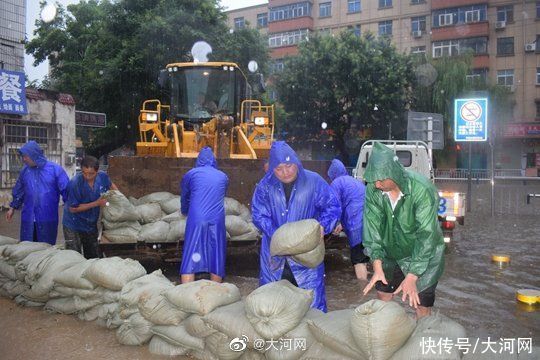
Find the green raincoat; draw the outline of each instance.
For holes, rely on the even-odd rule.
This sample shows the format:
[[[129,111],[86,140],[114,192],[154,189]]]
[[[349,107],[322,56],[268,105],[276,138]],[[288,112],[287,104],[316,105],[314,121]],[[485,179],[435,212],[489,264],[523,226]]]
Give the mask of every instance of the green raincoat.
[[[442,274],[444,267],[444,252],[445,246],[441,229],[438,223],[438,209],[439,199],[437,189],[427,178],[414,172],[405,170],[392,150],[379,143],[375,143],[363,178],[368,182],[364,215],[363,243],[371,260],[381,259],[386,278],[389,282],[393,276],[393,270],[397,264],[404,274],[412,273],[418,276],[417,285],[418,292],[422,291],[436,283]],[[375,180],[391,179],[397,184],[403,195],[393,211],[389,197],[375,187]]]

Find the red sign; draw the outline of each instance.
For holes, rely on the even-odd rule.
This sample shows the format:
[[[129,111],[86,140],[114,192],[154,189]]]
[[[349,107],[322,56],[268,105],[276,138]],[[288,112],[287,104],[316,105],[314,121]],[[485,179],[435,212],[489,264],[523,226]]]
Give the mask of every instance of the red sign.
[[[89,112],[81,111],[75,111],[75,120],[76,126],[100,127],[106,127],[106,114],[102,113]]]
[[[515,123],[511,124],[505,124],[503,136],[507,138],[540,138],[540,124]]]

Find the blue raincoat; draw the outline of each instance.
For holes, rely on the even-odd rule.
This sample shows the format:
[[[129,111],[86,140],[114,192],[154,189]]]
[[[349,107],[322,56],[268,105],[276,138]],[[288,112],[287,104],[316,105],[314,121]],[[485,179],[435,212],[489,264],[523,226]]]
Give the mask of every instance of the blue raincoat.
[[[58,215],[59,199],[61,195],[65,204],[67,200],[67,187],[69,179],[63,168],[56,163],[48,161],[44,155],[43,151],[35,141],[30,141],[19,150],[20,154],[28,156],[36,163],[35,168],[25,165],[20,174],[12,193],[13,197],[10,207],[17,209],[22,207],[20,237],[20,241],[32,241],[36,239],[40,242],[46,242],[53,245],[56,243],[58,223]]]
[[[253,223],[263,232],[260,254],[260,285],[281,280],[286,260],[289,265],[297,283],[300,288],[314,290],[314,299],[311,306],[326,312],[326,301],[324,279],[324,263],[313,269],[308,268],[296,262],[290,257],[270,256],[270,244],[273,233],[282,225],[286,223],[312,218],[318,220],[323,227],[326,234],[332,232],[341,214],[339,202],[331,188],[321,176],[309,170],[305,170],[293,149],[283,141],[273,143],[270,153],[270,160],[268,173],[259,183],[255,190],[252,202]],[[293,186],[288,204],[287,203],[283,186],[279,179],[273,173],[274,169],[281,163],[292,163],[298,165],[298,176]]]
[[[228,185],[228,178],[222,171],[218,170],[214,155],[210,147],[205,147],[200,152],[196,162],[196,167],[187,172],[181,182],[181,213],[187,215],[187,219],[180,274],[193,274],[201,272],[209,272],[224,278],[225,273],[226,239],[224,200]]]
[[[350,247],[354,247],[362,242],[363,220],[363,212],[366,186],[360,181],[348,175],[347,171],[344,165],[340,160],[334,159],[328,171],[328,177],[332,180],[331,187],[335,192],[340,202],[342,208],[341,223],[344,230],[348,238]]]

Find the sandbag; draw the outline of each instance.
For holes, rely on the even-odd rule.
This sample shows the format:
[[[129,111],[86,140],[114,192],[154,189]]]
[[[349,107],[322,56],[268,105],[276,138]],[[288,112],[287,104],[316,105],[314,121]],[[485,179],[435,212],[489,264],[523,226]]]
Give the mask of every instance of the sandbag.
[[[109,320],[113,320],[118,319],[119,323],[118,326],[122,324],[123,322],[118,316],[119,307],[117,303],[112,303],[110,304],[97,304],[84,310],[79,310],[78,315],[79,319],[86,321],[94,321],[98,319]]]
[[[243,301],[239,301],[234,303],[224,306],[218,308],[203,317],[203,321],[212,328],[227,335],[230,338],[241,338],[246,335],[248,339],[248,347],[254,349],[253,342],[258,339],[262,339],[262,336],[257,333],[246,316]]]
[[[94,308],[95,306],[104,304],[104,300],[102,298],[96,297],[85,298],[81,298],[77,296],[73,297],[75,307],[76,307],[78,311],[85,311],[89,309]]]
[[[138,310],[143,317],[154,324],[159,325],[177,325],[189,316],[189,314],[178,309],[173,305],[160,293],[148,294],[144,294],[140,296],[138,304]]]
[[[132,196],[129,196],[128,199],[131,204],[135,206],[139,205],[138,204],[138,199]]]
[[[265,354],[255,350],[251,350],[249,349],[245,351],[239,359],[240,360],[262,360],[266,359]]]
[[[227,215],[225,218],[225,224],[227,232],[232,236],[230,237],[242,235],[252,231],[252,227],[244,220],[240,216],[232,215]]]
[[[187,217],[180,213],[180,211],[177,211],[165,216],[160,220],[163,221],[170,223],[174,221],[176,221],[185,220],[186,218]]]
[[[5,283],[2,287],[2,288],[6,294],[7,293],[9,298],[14,298],[29,290],[31,288],[27,284],[18,280],[16,281],[10,281]]]
[[[48,294],[52,289],[54,285],[54,277],[60,272],[74,265],[82,262],[86,260],[81,254],[73,250],[61,250],[53,253],[49,258],[40,276],[31,286],[29,290],[23,293],[24,296],[30,300],[46,302],[49,298]],[[30,265],[26,275],[31,271]]]
[[[96,324],[102,327],[104,327],[108,329],[116,329],[124,323],[124,321],[123,320],[119,318],[117,314],[115,314],[114,317],[110,318],[97,318],[95,321]]]
[[[325,253],[325,249],[324,240],[321,238],[318,245],[312,250],[308,252],[300,254],[294,255],[292,257],[293,260],[309,268],[315,268],[321,264],[324,260]]]
[[[113,290],[120,290],[130,281],[140,277],[146,274],[146,270],[144,268],[138,261],[130,259],[122,259],[119,257],[113,257],[100,259],[90,265],[83,274],[83,277],[97,285]]]
[[[44,307],[44,310],[51,313],[57,313],[64,314],[68,315],[76,313],[78,310],[75,304],[75,300],[71,297],[60,298],[52,299],[48,300]]]
[[[268,360],[299,360],[316,341],[313,335],[309,329],[307,321],[317,319],[325,315],[321,310],[311,308],[306,314],[299,325],[284,335],[282,338],[287,340],[282,343],[283,348],[282,349],[271,347],[265,352],[265,355]]]
[[[36,251],[30,254],[20,261],[15,264],[15,272],[19,281],[24,281],[30,285],[34,283],[42,274],[50,259],[59,250],[54,247],[49,247],[48,249]]]
[[[90,265],[94,263],[98,259],[89,259],[68,268],[62,271],[55,275],[53,279],[56,284],[67,287],[92,290],[97,286],[91,282],[83,277],[82,276],[83,274]]]
[[[190,352],[190,356],[191,356],[196,359],[201,360],[221,360],[209,350],[207,346],[205,346],[205,349],[201,350],[194,350]]]
[[[1,259],[0,260],[0,274],[5,277],[11,280],[17,280],[17,276],[15,272],[15,266],[13,265],[8,264],[5,260]]]
[[[167,242],[167,238],[169,233],[170,225],[163,221],[158,221],[156,222],[147,224],[142,226],[141,232],[139,234],[139,241],[143,241],[149,243]]]
[[[300,221],[285,223],[276,230],[272,236],[270,247],[271,255],[294,255],[309,252],[319,245],[321,240],[321,227],[317,220],[313,219],[307,219]]]
[[[153,325],[148,321],[138,314],[134,314],[117,329],[116,333],[116,337],[119,343],[125,345],[142,345],[148,342],[151,338],[153,334],[150,330]]]
[[[162,217],[161,207],[155,203],[150,203],[136,206],[137,213],[139,214],[139,223],[144,224],[152,223],[158,220]]]
[[[241,296],[239,289],[234,284],[226,283],[218,283],[207,280],[199,280],[197,281],[179,285],[171,289],[167,290],[163,293],[167,299],[169,301],[184,312],[193,313],[201,315],[205,315],[209,313],[219,306],[227,305],[240,300]]]
[[[162,211],[168,215],[180,211],[180,205],[181,205],[179,196],[177,196],[170,198],[170,199],[159,202],[160,208],[161,206]]]
[[[171,344],[166,341],[159,336],[155,335],[150,341],[149,346],[149,352],[153,354],[167,356],[171,357],[174,356],[181,356],[189,354],[189,349],[181,346]]]
[[[142,225],[137,221],[135,221],[113,222],[106,219],[102,219],[103,226],[104,230],[112,230],[125,228],[129,228],[139,233],[142,228]]]
[[[44,250],[51,247],[51,245],[47,243],[39,242],[22,241],[16,244],[11,245],[7,246],[4,250],[3,255],[7,260],[8,263],[13,265],[24,258],[31,253],[37,251]]]
[[[155,193],[148,194],[138,199],[137,204],[141,205],[149,203],[159,203],[170,199],[175,197],[177,196],[169,192],[153,192]]]
[[[161,325],[156,325],[151,328],[151,332],[156,335],[159,336],[169,343],[175,345],[184,347],[191,350],[203,350],[205,342],[201,339],[190,335],[186,330],[183,324],[178,325],[167,326]]]
[[[167,242],[176,242],[185,238],[186,220],[184,219],[180,219],[182,220],[174,221],[170,222],[170,225],[169,232],[167,235]]]
[[[187,332],[191,335],[200,338],[204,338],[218,331],[212,328],[205,322],[203,320],[201,316],[196,314],[191,314],[183,323],[185,327]]]
[[[138,221],[139,215],[135,207],[129,201],[120,191],[116,190],[110,190],[102,195],[107,200],[109,204],[101,208],[102,218],[108,221],[113,222]]]
[[[466,338],[466,332],[463,326],[444,316],[439,314],[431,314],[433,315],[424,317],[419,320],[413,332],[407,341],[400,349],[396,351],[390,359],[395,360],[421,359],[452,360],[456,360],[462,358],[457,347],[452,347],[449,354],[443,351],[434,353],[426,351],[422,349],[422,337],[425,342],[429,338],[436,343],[441,339],[449,339],[455,344],[458,338]]]
[[[247,348],[244,348],[244,350],[236,351],[231,350],[231,341],[233,340],[224,334],[219,332],[217,332],[212,334],[205,338],[206,348],[220,360],[235,360],[240,358]]]
[[[260,238],[260,233],[256,230],[252,231],[251,231],[242,235],[235,236],[231,236],[230,239],[232,241],[243,241],[256,240]]]
[[[408,315],[402,306],[395,302],[386,302],[379,300],[371,300],[355,308],[350,322],[350,327],[355,343],[362,353],[364,357],[375,360],[385,360],[390,358],[392,354],[402,347],[412,333],[416,325],[416,321]]]
[[[14,300],[17,305],[28,307],[40,307],[44,306],[44,303],[42,302],[33,301],[26,298],[22,295],[18,295]]]
[[[265,339],[278,339],[286,333],[298,326],[300,322],[309,309],[313,299],[313,290],[306,290],[296,287],[286,280],[282,280],[266,284],[256,289],[245,298],[245,308],[247,317],[257,332],[262,335]]]
[[[103,235],[107,240],[108,242],[115,243],[136,243],[139,238],[139,232],[135,228],[130,226],[130,227],[119,228],[108,230],[103,230]]]
[[[19,240],[17,239],[2,235],[0,235],[0,246],[2,245],[6,245],[15,244],[19,243]],[[0,254],[1,256],[1,252]]]
[[[171,281],[166,278],[162,273],[161,269],[158,269],[150,274],[139,277],[129,282],[122,288],[120,296],[120,303],[122,307],[131,306],[137,306],[138,303],[141,296],[148,296],[154,293],[159,293],[163,290],[174,287]]]
[[[358,359],[364,359],[354,341],[351,331],[350,324],[350,320],[354,312],[352,309],[344,309],[346,310],[341,310],[330,312],[316,319],[308,321],[308,327],[317,341],[321,343],[326,347],[349,358]]]
[[[305,353],[300,359],[304,360],[348,360],[352,359],[341,354],[336,352],[329,348],[318,342],[315,342]],[[411,360],[413,359],[408,359]]]
[[[247,207],[235,199],[228,197],[224,197],[224,204],[226,215],[233,215],[240,216],[244,221],[249,222],[251,221],[251,213],[248,207]]]

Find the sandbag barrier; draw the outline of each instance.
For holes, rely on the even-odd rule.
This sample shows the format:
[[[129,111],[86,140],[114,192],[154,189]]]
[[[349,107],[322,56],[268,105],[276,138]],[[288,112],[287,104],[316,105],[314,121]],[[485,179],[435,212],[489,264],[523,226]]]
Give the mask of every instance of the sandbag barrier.
[[[122,193],[116,190],[112,190],[104,194],[109,204],[102,209],[101,220],[104,229],[103,236],[111,243],[135,243],[140,242],[151,243],[175,243],[184,239],[187,217],[180,213],[180,196],[167,192],[156,192],[137,199],[133,197],[126,198]],[[250,210],[244,205],[234,199],[226,197],[224,203],[226,215],[225,220],[228,240],[235,241],[259,240],[260,236],[258,229],[253,224]]]
[[[438,314],[423,318],[417,324],[398,303],[371,300],[353,309],[338,310],[326,313],[310,308],[314,292],[295,287],[285,280],[261,286],[242,299],[238,287],[229,283],[220,284],[205,280],[176,286],[158,270],[148,274],[138,261],[116,257],[86,260],[80,254],[41,243],[21,242],[3,236],[0,240],[0,293],[23,306],[42,307],[45,311],[77,316],[81,321],[92,321],[108,329],[115,329],[118,342],[125,345],[139,346],[148,344],[150,353],[169,356],[188,355],[200,359],[259,359],[282,360],[317,359],[399,360],[423,358],[421,344],[424,338],[436,343],[440,340],[466,338],[465,328],[455,322]],[[456,347],[451,353],[429,354],[429,359],[461,359]]]

